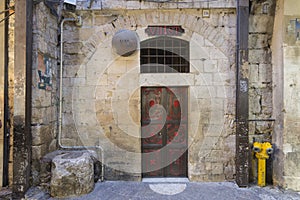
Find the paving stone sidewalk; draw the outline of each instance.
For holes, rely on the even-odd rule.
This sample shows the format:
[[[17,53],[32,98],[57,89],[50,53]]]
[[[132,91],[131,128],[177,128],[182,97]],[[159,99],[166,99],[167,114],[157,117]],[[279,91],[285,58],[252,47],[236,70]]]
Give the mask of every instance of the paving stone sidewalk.
[[[269,186],[262,188],[255,186],[247,188],[239,188],[234,182],[208,183],[193,182],[183,183],[152,183],[136,182],[114,181],[106,181],[104,182],[98,182],[95,187],[94,191],[89,194],[80,197],[64,198],[66,200],[141,200],[278,200],[300,200],[300,193],[291,191],[279,190],[278,188]],[[56,198],[52,198],[46,193],[36,188],[32,188],[27,193],[25,199],[32,200],[59,200]]]
[[[10,200],[12,195],[12,192],[10,188],[6,187],[2,187],[1,189],[0,187],[0,199],[3,200]]]

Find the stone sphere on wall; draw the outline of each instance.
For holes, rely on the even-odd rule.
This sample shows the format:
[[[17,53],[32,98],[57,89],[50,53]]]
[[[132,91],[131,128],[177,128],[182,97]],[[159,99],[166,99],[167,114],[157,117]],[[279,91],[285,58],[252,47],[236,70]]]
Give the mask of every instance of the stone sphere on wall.
[[[137,35],[136,32],[129,30],[118,30],[120,31],[116,32],[112,39],[112,45],[113,49],[118,55],[123,56],[129,56],[133,54],[137,49],[139,40]]]

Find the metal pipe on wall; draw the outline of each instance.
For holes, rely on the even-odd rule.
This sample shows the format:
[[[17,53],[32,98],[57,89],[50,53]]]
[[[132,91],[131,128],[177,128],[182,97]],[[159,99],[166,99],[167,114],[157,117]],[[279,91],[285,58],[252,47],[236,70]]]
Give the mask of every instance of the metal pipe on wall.
[[[5,42],[4,47],[5,45],[4,60],[4,109],[3,130],[4,135],[3,158],[3,173],[2,186],[5,186],[4,187],[9,185],[9,174],[8,176],[9,170],[9,160],[10,148],[9,149],[10,138],[9,116],[8,91],[8,84],[9,76],[8,78],[9,55],[8,57],[9,43],[8,41],[9,37],[8,31],[9,25],[9,19],[7,18],[10,15],[7,11],[5,14],[6,21],[5,19],[5,39],[4,37]],[[10,0],[5,0],[5,9],[8,9],[9,1]]]
[[[100,146],[66,146],[62,145],[61,141],[62,131],[62,109],[63,99],[62,95],[63,77],[63,60],[64,62],[63,55],[63,39],[64,41],[63,33],[64,23],[67,22],[79,22],[81,21],[81,17],[80,16],[76,19],[77,18],[66,18],[62,20],[60,27],[60,71],[59,78],[60,76],[59,93],[59,117],[58,136],[58,144],[61,149],[77,149],[75,150],[84,149],[100,149],[101,153],[101,163],[102,161],[101,170],[101,181],[104,181],[104,152],[102,147]]]

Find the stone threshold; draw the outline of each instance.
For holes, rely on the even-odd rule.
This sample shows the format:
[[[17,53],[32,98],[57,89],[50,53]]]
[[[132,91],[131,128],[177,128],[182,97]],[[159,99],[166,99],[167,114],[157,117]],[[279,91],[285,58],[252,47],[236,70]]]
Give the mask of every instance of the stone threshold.
[[[142,182],[149,183],[188,183],[189,181],[189,179],[187,178],[144,178],[143,177]]]

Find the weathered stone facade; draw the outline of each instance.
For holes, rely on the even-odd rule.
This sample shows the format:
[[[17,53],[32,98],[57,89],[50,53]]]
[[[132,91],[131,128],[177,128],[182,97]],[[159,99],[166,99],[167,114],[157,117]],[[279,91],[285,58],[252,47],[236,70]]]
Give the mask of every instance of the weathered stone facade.
[[[250,81],[249,90],[250,112],[249,119],[271,119],[272,115],[272,66],[271,59],[272,59],[270,46],[272,38],[275,10],[275,1],[268,1],[262,2],[252,1],[251,8],[250,16],[249,39],[249,62],[250,68],[249,73]],[[263,139],[271,139],[272,131],[272,122],[264,121],[254,121],[252,129],[254,134],[253,137],[258,137],[263,134]],[[267,13],[263,13],[263,6],[268,2],[268,9]]]
[[[283,2],[279,0],[281,8],[283,8],[283,12],[279,12],[277,16],[281,22],[277,21],[278,25],[283,24],[283,28],[281,38],[276,38],[282,41],[281,58],[282,63],[281,68],[276,70],[277,73],[282,73],[283,80],[277,79],[276,84],[282,89],[283,100],[281,110],[283,118],[283,132],[281,132],[281,144],[280,142],[282,153],[277,155],[281,157],[281,164],[283,173],[284,187],[300,191],[300,174],[299,170],[300,166],[299,158],[300,154],[299,143],[300,145],[299,122],[300,113],[299,108],[299,81],[298,77],[299,73],[300,40],[299,31],[300,33],[299,14],[300,5],[299,1],[289,0]],[[278,105],[278,101],[274,102]],[[276,113],[278,116],[280,113]]]
[[[142,180],[141,113],[142,87],[181,86],[188,88],[188,178],[192,181],[214,181],[235,180],[235,144],[236,72],[235,58],[236,52],[236,1],[232,0],[214,1],[210,2],[193,0],[162,2],[156,2],[133,0],[106,0],[98,1],[78,0],[76,11],[60,13],[62,4],[58,4],[48,1],[35,2],[33,13],[32,111],[31,126],[32,143],[31,176],[34,185],[49,182],[49,169],[43,169],[40,160],[44,155],[58,149],[58,139],[64,147],[89,146],[101,146],[104,150],[105,180]],[[273,163],[273,184],[300,191],[299,180],[299,120],[300,116],[298,108],[299,95],[298,76],[300,29],[297,33],[297,21],[299,17],[299,3],[294,0],[251,0],[250,4],[249,33],[249,64],[246,71],[249,78],[249,142],[253,142],[253,138],[272,142],[275,150],[271,160]],[[150,25],[179,25],[186,31],[180,36],[170,36],[189,42],[189,59],[190,69],[189,73],[140,73],[140,48],[134,54],[125,57],[117,55],[112,48],[112,39],[116,32],[126,29],[136,32],[140,43],[156,37],[147,34],[145,30]],[[14,71],[18,66],[13,63],[14,50],[10,47],[10,106],[12,118],[23,110],[23,104],[14,103],[14,97],[24,93],[23,80],[14,80]],[[64,22],[63,62],[59,63],[59,36],[62,17],[74,18],[75,22]],[[63,83],[62,133],[61,138],[57,137],[58,133],[59,81]],[[63,79],[59,80],[59,64],[63,65]],[[21,137],[23,125],[21,120],[16,134]],[[206,8],[209,12],[208,17],[202,14]],[[15,32],[11,28],[11,38]],[[76,21],[79,15],[81,20]]]
[[[76,27],[74,23],[65,24],[64,69],[64,86],[63,145],[81,145],[92,146],[98,144],[104,148],[106,171],[105,175],[107,179],[130,179],[139,180],[141,176],[141,167],[140,104],[141,100],[140,93],[141,86],[189,86],[189,130],[188,134],[189,146],[188,174],[190,179],[194,181],[213,181],[232,180],[234,176],[235,139],[233,126],[235,103],[235,68],[234,64],[235,44],[235,26],[236,22],[235,9],[228,8],[222,9],[211,9],[210,18],[202,18],[202,10],[190,9],[167,9],[172,4],[165,4],[162,10],[124,10],[121,6],[118,11],[100,10],[76,11],[77,15],[82,16],[82,27]],[[135,30],[141,42],[151,38],[144,32],[148,25],[162,25],[182,25],[186,32],[180,37],[190,43],[190,74],[141,74],[139,67],[139,51],[130,57],[120,57],[113,52],[111,46],[112,36],[121,29]],[[152,8],[153,3],[144,3],[150,6],[145,8]],[[117,5],[111,2],[112,7]],[[137,1],[136,4],[144,4]]]
[[[185,0],[163,1],[157,0],[156,2],[153,0],[111,0],[94,1],[86,0],[77,0],[77,10],[87,9],[108,10],[131,10],[131,9],[135,10],[154,9],[154,10],[159,9],[173,9],[196,8],[235,8],[236,4],[235,0],[223,0],[207,2],[203,1],[193,0]]]
[[[8,46],[9,44],[8,55],[9,59],[8,62],[9,69],[8,74],[9,78],[8,89],[9,110],[10,116],[9,122],[10,126],[10,147],[9,166],[9,182],[10,186],[12,184],[13,176],[13,153],[11,149],[13,148],[12,143],[13,145],[13,123],[14,99],[14,47],[15,43],[14,36],[15,29],[14,27],[15,21],[15,17],[13,14],[9,19],[9,33],[8,31],[9,37],[9,41]],[[10,2],[10,6],[13,6],[13,2]]]
[[[48,178],[47,177],[40,176],[41,168],[40,160],[44,155],[57,149],[57,142],[56,138],[57,128],[57,107],[58,103],[57,94],[57,76],[58,72],[57,68],[58,54],[58,40],[59,18],[52,14],[49,7],[47,7],[43,2],[35,5],[34,10],[33,25],[34,23],[33,32],[33,63],[32,68],[33,72],[32,95],[32,117],[31,121],[32,143],[32,176],[33,184],[38,184],[45,181],[40,179]],[[51,68],[52,88],[42,89],[39,84],[41,82],[39,74],[43,66],[47,68],[45,61],[48,61]]]
[[[6,25],[2,24],[0,26],[0,50],[1,54],[0,63],[0,87],[0,128],[0,148],[3,149],[4,140],[2,139],[4,138],[3,133],[3,128],[4,114],[3,109],[4,111],[4,106],[2,108],[2,105],[4,105],[4,77],[5,77],[4,74],[5,58],[4,60],[5,54],[4,56],[5,48],[5,26]],[[4,10],[5,8],[5,4],[1,2],[0,5],[0,10]],[[2,179],[3,170],[3,166],[0,166],[0,178]],[[3,160],[3,151],[0,151],[0,159]],[[4,14],[0,14],[0,17],[3,18],[6,16]],[[2,181],[0,184],[0,187],[2,187]]]
[[[253,141],[268,142],[272,142],[273,128],[274,122],[272,117],[273,115],[273,105],[272,96],[273,92],[272,81],[272,54],[271,50],[273,30],[276,1],[265,0],[267,1],[251,1],[250,7],[249,30],[249,121],[249,141],[252,146]],[[253,164],[250,175],[254,175],[252,181],[256,181],[257,167],[257,160],[253,156],[252,160]],[[272,183],[272,156],[268,161],[268,173],[267,182]]]
[[[3,64],[1,64],[3,68],[1,72],[1,85],[2,89],[0,93],[2,96],[0,97],[1,101],[0,105],[2,106],[0,110],[1,110],[0,117],[2,124],[0,139],[1,143],[1,150],[3,150],[4,140],[3,141],[4,135],[4,125],[5,127],[4,118],[4,109],[5,111],[4,104],[4,77],[5,69],[4,71],[5,63],[4,64],[5,56],[5,49],[4,51],[5,39],[9,40],[8,41],[8,50],[7,48],[8,58],[8,98],[9,104],[8,110],[10,114],[8,123],[9,125],[9,142],[10,149],[8,157],[8,182],[10,186],[12,183],[12,173],[13,163],[12,150],[11,152],[13,140],[12,134],[13,124],[13,119],[14,85],[14,43],[14,15],[11,15],[8,20],[6,20],[8,28],[8,33],[7,38],[5,38],[5,33],[4,31],[5,24],[3,21],[1,24],[1,31],[3,30],[1,34],[1,40],[3,40],[1,44],[3,48],[2,54]],[[1,10],[4,10],[5,2],[2,2]],[[2,12],[1,19],[5,17],[5,13]],[[12,2],[10,2],[9,6],[13,6],[15,4]],[[4,151],[3,153],[0,159],[4,159]],[[3,174],[1,170],[1,179]],[[10,12],[14,12],[11,9]],[[2,186],[2,180],[0,184]]]

